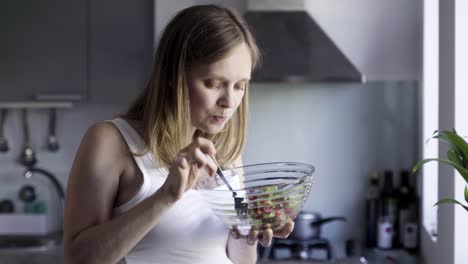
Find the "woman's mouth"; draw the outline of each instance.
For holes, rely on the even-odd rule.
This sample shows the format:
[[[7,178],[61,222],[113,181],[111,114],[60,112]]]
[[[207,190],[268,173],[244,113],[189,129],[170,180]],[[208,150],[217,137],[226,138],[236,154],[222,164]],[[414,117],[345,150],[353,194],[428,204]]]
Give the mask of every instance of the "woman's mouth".
[[[224,123],[222,122],[226,121],[227,117],[221,116],[212,116],[212,119],[217,123]]]

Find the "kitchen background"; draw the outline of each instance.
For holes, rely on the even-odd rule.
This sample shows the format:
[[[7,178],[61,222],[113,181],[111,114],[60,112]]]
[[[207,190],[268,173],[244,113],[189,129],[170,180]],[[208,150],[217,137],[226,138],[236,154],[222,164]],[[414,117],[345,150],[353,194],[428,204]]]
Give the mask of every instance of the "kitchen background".
[[[284,83],[251,83],[249,135],[243,163],[278,161],[293,161],[310,163],[317,168],[311,193],[305,205],[305,210],[318,211],[324,216],[338,215],[347,217],[347,223],[335,223],[324,226],[322,235],[335,243],[351,238],[364,240],[364,207],[368,176],[371,170],[410,168],[417,162],[419,148],[418,127],[421,32],[421,1],[386,1],[364,0],[346,1],[315,0],[306,2],[309,12],[357,67],[367,76],[368,83],[343,83],[339,84],[321,83],[290,84]],[[41,87],[56,77],[63,78],[61,85],[79,83],[84,85],[71,91],[88,98],[70,108],[59,109],[57,116],[57,135],[61,149],[54,153],[47,151],[45,145],[47,135],[48,111],[44,109],[30,110],[29,121],[32,147],[37,151],[38,166],[46,168],[57,175],[61,183],[65,186],[75,152],[86,129],[93,123],[111,118],[123,110],[143,87],[151,69],[153,46],[156,46],[161,29],[174,13],[189,5],[205,3],[221,3],[233,6],[244,12],[248,7],[248,1],[122,1],[88,1],[80,9],[88,15],[89,23],[84,30],[88,37],[84,41],[73,44],[86,60],[75,61],[74,57],[65,57],[67,63],[81,63],[75,68],[76,74],[64,76],[47,75],[37,83],[29,83],[29,93],[42,92]],[[5,134],[12,150],[0,155],[0,198],[15,198],[18,190],[24,183],[35,183],[39,188],[40,196],[50,203],[51,215],[57,206],[54,191],[40,175],[28,181],[22,178],[24,168],[16,162],[22,147],[22,129],[19,110],[9,111],[5,125]],[[1,87],[0,103],[18,101],[18,92],[10,89],[7,83],[0,81]],[[49,218],[51,231],[58,228],[57,218],[52,214]],[[53,44],[53,38],[47,39],[47,33],[41,43],[45,45]],[[1,69],[5,69],[5,64],[0,61]],[[47,1],[61,6],[58,1]],[[67,6],[69,13],[74,10]]]

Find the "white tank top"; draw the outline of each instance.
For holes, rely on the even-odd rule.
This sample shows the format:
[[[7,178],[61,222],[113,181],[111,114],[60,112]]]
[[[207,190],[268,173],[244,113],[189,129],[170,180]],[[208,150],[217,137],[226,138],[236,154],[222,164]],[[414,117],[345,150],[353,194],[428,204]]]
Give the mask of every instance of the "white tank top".
[[[231,263],[226,252],[228,230],[209,208],[199,193],[195,190],[190,190],[161,217],[160,222],[143,237],[120,263],[133,264],[154,264],[158,263],[171,264],[187,263],[194,264],[210,264],[215,263],[220,264]],[[133,156],[143,176],[143,183],[135,195],[126,203],[113,209],[113,218],[121,215],[138,204],[158,190],[164,182],[168,174],[166,169],[158,167],[152,156],[149,152],[142,157]],[[145,143],[138,133],[122,118],[110,120],[119,130],[132,152],[139,153],[145,148]]]

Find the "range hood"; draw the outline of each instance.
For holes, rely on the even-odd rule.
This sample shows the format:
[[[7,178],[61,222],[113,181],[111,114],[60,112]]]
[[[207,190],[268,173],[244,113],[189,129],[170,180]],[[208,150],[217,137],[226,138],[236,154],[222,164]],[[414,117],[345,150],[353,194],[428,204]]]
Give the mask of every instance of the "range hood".
[[[285,8],[277,7],[282,1],[273,0],[267,1],[252,0],[248,2],[249,6],[244,16],[253,33],[262,54],[262,65],[253,73],[252,80],[256,82],[284,82],[293,83],[316,82],[365,82],[365,77],[352,63],[327,35],[305,9],[304,1],[290,1],[302,3],[301,8]]]

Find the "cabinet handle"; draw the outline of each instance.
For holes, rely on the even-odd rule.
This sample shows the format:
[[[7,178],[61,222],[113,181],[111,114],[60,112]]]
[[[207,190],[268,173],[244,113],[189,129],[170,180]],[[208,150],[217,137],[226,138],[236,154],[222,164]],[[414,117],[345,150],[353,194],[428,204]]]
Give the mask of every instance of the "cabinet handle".
[[[34,95],[34,99],[38,101],[82,101],[84,97],[80,94],[72,93],[66,93],[62,94],[58,93],[39,93]]]

